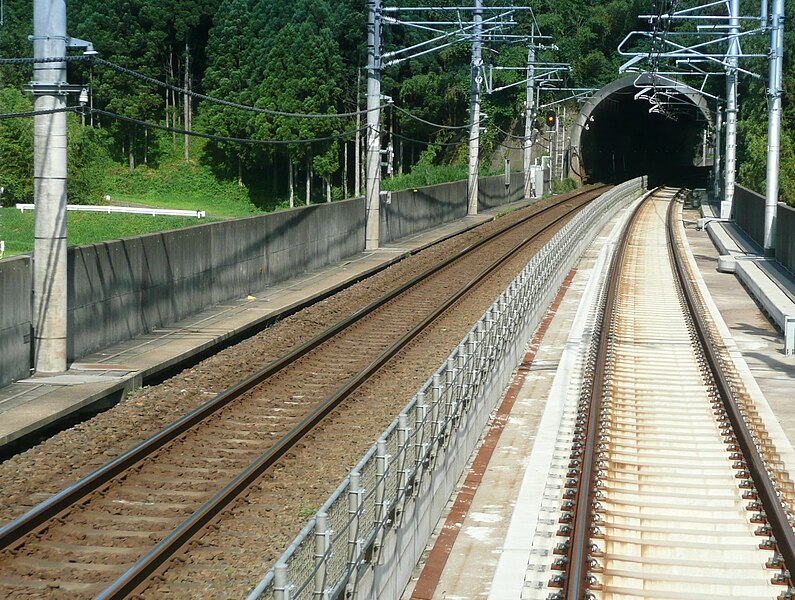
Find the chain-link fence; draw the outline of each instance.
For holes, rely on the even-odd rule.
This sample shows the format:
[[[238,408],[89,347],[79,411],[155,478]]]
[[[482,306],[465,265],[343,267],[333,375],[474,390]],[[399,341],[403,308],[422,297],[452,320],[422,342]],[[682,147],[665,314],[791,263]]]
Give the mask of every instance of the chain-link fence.
[[[452,449],[467,456],[473,451],[489,412],[500,398],[514,368],[520,363],[528,338],[540,322],[566,276],[605,224],[621,209],[640,196],[645,186],[645,178],[637,178],[612,189],[581,211],[542,248],[474,326],[433,376],[429,379],[341,485],[306,526],[286,552],[250,595],[249,599],[285,600],[340,597],[346,591],[353,597],[376,596],[375,588],[357,584],[368,567],[390,569],[382,554],[388,536],[398,531],[421,531],[410,519],[418,519],[418,513],[406,507],[423,502],[422,494],[439,493],[439,489],[424,484],[424,480],[438,476],[438,469],[449,468],[450,462],[441,458]],[[448,497],[461,472],[447,473]],[[432,529],[440,514],[434,514],[430,520]],[[412,545],[420,548],[427,540],[423,539]],[[403,589],[404,580],[392,588]],[[436,502],[438,513],[445,504]],[[466,462],[457,461],[459,471]]]

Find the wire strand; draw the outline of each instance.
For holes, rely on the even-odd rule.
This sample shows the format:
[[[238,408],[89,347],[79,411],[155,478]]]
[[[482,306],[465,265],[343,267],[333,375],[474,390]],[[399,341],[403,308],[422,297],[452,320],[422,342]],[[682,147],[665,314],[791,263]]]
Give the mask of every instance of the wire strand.
[[[366,126],[325,137],[287,140],[280,140],[245,138],[222,136],[181,129],[127,117],[99,109],[88,109],[86,113],[94,113],[121,121],[159,130],[217,141],[252,144],[257,145],[283,145],[316,143],[341,139],[365,130]]]
[[[417,121],[422,123],[439,129],[456,130],[468,129],[470,126],[469,124],[457,126],[453,126],[445,125],[440,124],[429,121],[414,115],[407,110],[393,104],[391,107],[401,113]]]
[[[111,69],[121,74],[127,75],[156,86],[173,91],[201,100],[232,108],[266,115],[310,119],[323,119],[352,117],[383,109],[388,105],[380,105],[375,108],[349,112],[328,114],[316,113],[298,113],[266,109],[215,98],[176,86],[100,58],[95,58],[94,63]]]
[[[104,66],[118,73],[129,76],[144,82],[197,99],[236,109],[267,115],[309,119],[325,119],[353,117],[385,108],[389,105],[382,104],[374,108],[348,112],[327,114],[321,113],[301,113],[272,110],[229,101],[198,93],[157,79],[98,57],[94,55],[78,55],[72,56],[39,58],[33,57],[11,58],[0,58],[0,65],[31,64],[61,62],[91,62],[96,65]]]
[[[436,142],[428,140],[421,140],[413,138],[394,132],[394,131],[390,133],[381,131],[380,133],[384,135],[388,134],[394,137],[407,141],[420,144],[424,144],[430,146],[434,146],[451,147],[464,145],[468,143],[468,141],[452,142]]]
[[[63,108],[43,110],[37,110],[13,113],[0,113],[0,120],[15,118],[24,118],[61,113],[66,112],[80,112],[81,107],[72,106]]]

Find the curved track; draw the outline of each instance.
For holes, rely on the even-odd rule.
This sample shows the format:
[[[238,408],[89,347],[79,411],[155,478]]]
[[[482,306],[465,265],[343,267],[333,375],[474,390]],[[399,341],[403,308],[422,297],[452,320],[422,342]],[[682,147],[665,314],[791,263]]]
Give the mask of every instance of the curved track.
[[[330,412],[445,311],[477,287],[543,232],[559,225],[603,190],[591,190],[535,211],[488,239],[472,246],[363,309],[227,391],[163,431],[0,530],[0,588],[16,595],[47,596],[53,593],[67,597],[123,597],[146,586],[152,576],[166,568],[170,560],[218,518],[219,514],[300,440]]]
[[[601,332],[594,346],[587,392],[581,400],[559,535],[569,538],[558,546],[554,568],[564,572],[550,580],[550,587],[562,589],[552,597],[571,600],[649,598],[773,598],[788,590],[789,569],[795,567],[795,539],[775,480],[768,472],[755,431],[745,423],[750,412],[734,394],[718,351],[713,347],[704,310],[679,253],[671,217],[679,192],[663,188],[638,208],[614,258],[604,304]]]

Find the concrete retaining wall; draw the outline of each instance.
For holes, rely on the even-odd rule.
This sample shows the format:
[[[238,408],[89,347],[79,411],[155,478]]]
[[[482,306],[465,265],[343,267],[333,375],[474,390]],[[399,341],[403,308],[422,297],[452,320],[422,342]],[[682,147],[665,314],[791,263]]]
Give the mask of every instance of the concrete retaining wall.
[[[0,385],[29,376],[31,361],[31,346],[32,328],[31,318],[32,308],[31,303],[32,269],[30,256],[21,256],[3,260],[0,264]]]
[[[351,200],[313,206],[126,239],[68,248],[68,357],[71,361],[109,345],[174,322],[214,304],[246,295],[309,270],[314,270],[361,251],[364,247],[365,210],[363,197]],[[0,387],[27,376],[30,368],[31,294],[31,271],[30,256],[0,260]],[[392,193],[391,203],[381,202],[381,242],[386,243],[466,215],[466,181]],[[522,175],[516,172],[506,188],[503,176],[480,179],[480,209],[487,209],[522,198]]]
[[[406,236],[412,235],[449,221],[462,218],[467,215],[467,181],[459,181],[437,185],[394,192],[382,199],[380,217],[380,228],[379,235],[381,243],[388,243]],[[479,182],[478,210],[486,210],[523,199],[523,173],[511,173],[510,186],[506,186],[504,176],[481,178]]]
[[[795,273],[795,208],[779,203],[778,206],[776,224],[776,259],[785,266],[790,272]]]
[[[364,200],[355,200],[314,206],[115,241],[70,248],[68,257],[69,287],[69,330],[71,334],[68,355],[71,360],[113,343],[173,322],[219,302],[243,296],[306,271],[319,268],[360,251],[364,244]]]
[[[765,197],[741,186],[735,186],[735,193],[733,203],[733,217],[739,227],[761,247],[764,245],[764,225]]]

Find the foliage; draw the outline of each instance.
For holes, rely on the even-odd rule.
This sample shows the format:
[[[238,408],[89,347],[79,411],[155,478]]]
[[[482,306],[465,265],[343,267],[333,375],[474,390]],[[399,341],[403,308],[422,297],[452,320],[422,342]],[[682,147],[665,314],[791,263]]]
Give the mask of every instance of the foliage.
[[[92,41],[101,57],[152,78],[232,102],[288,112],[349,113],[362,105],[366,52],[366,3],[362,0],[158,0],[85,0],[68,5],[68,34]],[[271,208],[285,204],[288,163],[303,171],[294,181],[303,186],[307,169],[333,182],[335,199],[353,185],[353,138],[318,143],[271,146],[217,141],[188,143],[189,161],[177,169],[183,142],[178,133],[160,133],[95,113],[84,130],[70,117],[70,201],[95,202],[105,192],[152,202],[162,198],[212,198],[229,193],[241,207]],[[182,95],[97,64],[69,63],[68,81],[90,87],[93,107],[174,129],[186,127],[224,137],[284,140],[333,136],[356,128],[355,118],[312,120],[252,113],[196,99],[186,104]],[[636,17],[654,8],[645,0],[526,0],[515,4],[531,6],[543,33],[550,36],[559,49],[541,51],[537,59],[572,63],[572,86],[600,87],[618,76],[617,67],[623,59],[614,51],[627,32],[643,26]],[[470,75],[470,45],[461,43],[383,70],[383,92],[420,119],[450,127],[468,122]],[[468,129],[445,129],[422,122],[398,111],[385,111],[383,129],[392,133],[398,170],[412,173],[384,182],[384,187],[463,175]],[[740,182],[762,190],[765,136],[764,83],[743,82],[738,153]],[[0,120],[0,182],[6,189],[2,202],[31,199],[31,120]],[[480,147],[484,165],[500,149],[501,130],[518,133],[525,90],[520,86],[483,97],[483,110],[491,117]],[[5,2],[4,26],[0,30],[0,56],[30,56],[31,3]],[[30,99],[19,91],[31,78],[31,67],[0,65],[0,110],[6,113],[30,108]],[[782,196],[795,204],[792,176],[794,106],[785,101],[785,127],[782,137]],[[428,33],[411,28],[383,26],[384,52],[428,40]],[[526,59],[526,46],[506,45],[484,55],[488,65],[522,66]],[[791,59],[795,30],[786,27],[785,98],[795,92],[795,70]],[[499,71],[493,75],[496,86],[520,82],[523,72]],[[433,0],[395,0],[391,5],[435,6]],[[744,48],[766,52],[766,40],[744,40]],[[528,13],[518,13],[516,33],[527,33]],[[742,0],[746,12],[758,11],[758,2]],[[795,8],[787,2],[787,23],[794,22]],[[765,75],[764,60],[751,69]],[[345,148],[350,158],[345,170],[341,164]],[[431,144],[439,144],[438,151],[422,153]],[[133,173],[127,178],[121,174],[122,165]],[[430,20],[445,15],[429,12]]]
[[[145,234],[198,225],[215,219],[199,220],[195,218],[183,217],[156,217],[145,215],[88,213],[70,211],[68,215],[67,242],[69,246],[96,243],[103,241],[137,236]],[[27,211],[23,213],[13,208],[1,208],[0,213],[0,238],[6,241],[6,257],[33,251],[33,233],[34,211]]]
[[[78,115],[70,115],[68,121],[68,202],[72,204],[100,204],[104,195],[106,172],[114,166],[108,149],[111,141],[109,134],[104,130],[81,126]]]
[[[578,186],[577,182],[571,178],[566,178],[561,181],[556,179],[553,183],[553,190],[555,194],[563,194],[575,190]]]
[[[0,121],[0,184],[4,189],[0,199],[0,206],[10,206],[17,202],[29,202],[32,197],[32,167],[33,155],[31,118],[22,119],[5,119]],[[30,111],[33,107],[31,99],[12,87],[0,88],[0,113],[12,113]]]
[[[220,180],[215,176],[210,167],[193,163],[188,164],[181,160],[178,152],[164,152],[163,160],[157,169],[139,165],[132,173],[121,167],[115,167],[105,179],[105,190],[112,198],[114,203],[128,203],[179,209],[205,210],[209,216],[228,217],[246,216],[260,212],[250,199],[247,190],[238,186],[236,182]]]

